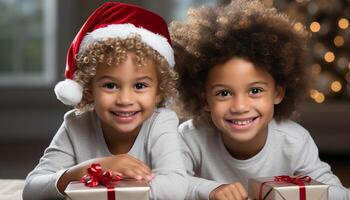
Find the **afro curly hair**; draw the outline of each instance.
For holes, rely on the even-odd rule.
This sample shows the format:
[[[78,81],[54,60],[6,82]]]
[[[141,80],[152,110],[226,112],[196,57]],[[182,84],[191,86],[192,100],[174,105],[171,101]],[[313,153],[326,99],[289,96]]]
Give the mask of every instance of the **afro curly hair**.
[[[274,8],[265,7],[259,0],[234,0],[227,5],[215,6],[206,5],[188,10],[188,20],[183,22],[175,21],[170,24],[170,30],[176,61],[175,69],[179,75],[178,91],[179,91],[178,103],[182,117],[193,117],[194,124],[210,122],[209,113],[204,110],[205,100],[203,96],[205,85],[209,70],[216,65],[222,64],[234,57],[239,57],[251,62],[256,66],[267,71],[273,78],[276,84],[285,88],[285,95],[283,101],[275,107],[274,118],[278,121],[290,118],[296,109],[297,105],[307,91],[308,83],[308,76],[305,59],[307,55],[307,43],[310,35],[305,29],[297,30],[293,29],[294,23],[286,15],[279,12]]]

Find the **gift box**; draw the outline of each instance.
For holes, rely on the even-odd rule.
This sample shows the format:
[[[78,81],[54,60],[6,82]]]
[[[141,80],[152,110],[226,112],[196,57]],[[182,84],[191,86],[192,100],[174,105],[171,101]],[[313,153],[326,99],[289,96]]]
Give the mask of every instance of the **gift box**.
[[[328,200],[328,191],[329,185],[324,184],[320,182],[314,180],[307,176],[299,176],[295,177],[287,176],[276,176],[274,177],[264,177],[249,179],[248,184],[248,194],[251,199],[264,200]]]
[[[122,180],[110,183],[108,187],[103,185],[99,185],[95,187],[87,187],[85,184],[78,181],[70,183],[67,187],[65,191],[67,195],[67,199],[74,200],[137,200],[149,200],[149,194],[150,188],[148,183],[144,181],[140,181],[132,179],[128,180]]]
[[[149,200],[149,195],[150,187],[147,182],[142,180],[128,179],[123,178],[119,176],[114,176],[111,171],[103,171],[101,165],[97,163],[93,163],[87,170],[87,174],[79,181],[69,183],[65,191],[67,195],[67,199],[74,200],[136,200]]]

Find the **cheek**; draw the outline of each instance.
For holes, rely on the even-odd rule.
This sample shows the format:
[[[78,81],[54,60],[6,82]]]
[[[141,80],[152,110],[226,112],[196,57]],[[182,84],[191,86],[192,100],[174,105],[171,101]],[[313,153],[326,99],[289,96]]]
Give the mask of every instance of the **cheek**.
[[[157,97],[156,93],[151,93],[153,94],[142,95],[140,98],[140,100],[144,106],[155,106],[157,103],[158,95]]]
[[[114,103],[115,99],[116,98],[112,95],[108,95],[100,93],[95,93],[94,96],[94,104],[95,106],[104,107]]]
[[[256,102],[256,104],[255,104],[259,111],[265,115],[269,115],[267,116],[271,117],[273,116],[274,107],[275,105],[274,103],[274,99],[272,98],[264,98],[266,99]]]
[[[228,109],[226,104],[222,103],[212,103],[214,104],[210,104],[210,113],[213,120],[217,121],[223,118],[223,117],[227,111]]]

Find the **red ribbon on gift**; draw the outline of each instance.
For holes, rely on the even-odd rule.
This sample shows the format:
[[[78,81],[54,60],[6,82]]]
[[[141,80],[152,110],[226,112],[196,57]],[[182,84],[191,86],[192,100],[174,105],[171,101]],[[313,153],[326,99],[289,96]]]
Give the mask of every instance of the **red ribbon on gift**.
[[[306,195],[305,182],[309,182],[311,181],[311,177],[307,176],[297,176],[293,177],[285,175],[280,175],[282,176],[275,176],[273,181],[268,181],[264,182],[260,185],[259,196],[259,200],[262,200],[262,192],[263,186],[267,183],[272,183],[270,182],[279,183],[289,183],[294,184],[299,186],[299,200],[306,200]]]
[[[112,172],[110,171],[103,171],[101,165],[99,164],[92,164],[87,170],[88,174],[84,175],[80,182],[84,183],[86,186],[91,187],[97,187],[98,185],[102,185],[106,187],[107,188],[107,192],[108,200],[115,200],[115,189],[113,184],[110,183],[114,182],[119,181],[122,179],[120,176],[113,176]]]

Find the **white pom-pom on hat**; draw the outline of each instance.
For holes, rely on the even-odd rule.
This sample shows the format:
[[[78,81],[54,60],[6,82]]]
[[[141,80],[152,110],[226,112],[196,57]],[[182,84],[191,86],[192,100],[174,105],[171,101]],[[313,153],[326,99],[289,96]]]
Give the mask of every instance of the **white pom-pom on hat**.
[[[83,94],[83,88],[78,83],[73,80],[73,77],[77,67],[76,64],[76,56],[79,52],[84,51],[87,46],[93,42],[103,40],[107,38],[126,38],[129,34],[136,33],[141,36],[141,40],[147,44],[167,60],[168,63],[172,68],[175,64],[173,50],[171,46],[171,41],[166,22],[162,17],[148,10],[137,6],[124,3],[108,2],[103,4],[93,12],[78,32],[70,47],[67,55],[65,77],[66,75],[66,80],[60,82],[56,85],[54,90],[58,99],[67,105],[76,105],[81,101]]]
[[[67,80],[61,81],[57,84],[56,85],[54,89],[57,99],[61,100],[60,101],[66,105],[70,105],[73,106],[77,104],[82,100],[83,90],[83,89],[80,84],[77,83],[77,82],[70,79],[65,79]]]

